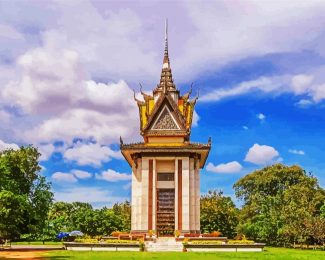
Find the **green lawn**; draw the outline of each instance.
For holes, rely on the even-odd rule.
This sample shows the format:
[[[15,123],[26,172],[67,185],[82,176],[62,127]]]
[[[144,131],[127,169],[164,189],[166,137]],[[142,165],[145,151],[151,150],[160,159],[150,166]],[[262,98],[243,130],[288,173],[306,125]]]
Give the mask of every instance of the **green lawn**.
[[[157,259],[155,260],[182,259],[186,260],[193,259],[202,259],[206,260],[213,259],[248,259],[246,260],[255,259],[296,259],[325,259],[325,251],[318,251],[295,249],[273,248],[266,248],[264,252],[230,252],[202,253],[196,253],[192,252],[182,253],[171,252],[165,253],[132,252],[91,252],[55,251],[49,252],[44,255],[47,259],[59,260],[78,259],[94,259],[98,260],[105,259]]]

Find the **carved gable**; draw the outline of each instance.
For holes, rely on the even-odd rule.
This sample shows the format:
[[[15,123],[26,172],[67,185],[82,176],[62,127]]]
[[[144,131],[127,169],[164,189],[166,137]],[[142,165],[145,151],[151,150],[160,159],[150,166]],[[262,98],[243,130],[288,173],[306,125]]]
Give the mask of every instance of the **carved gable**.
[[[175,120],[171,114],[167,107],[165,107],[161,112],[157,119],[153,125],[152,130],[178,130],[180,129]]]

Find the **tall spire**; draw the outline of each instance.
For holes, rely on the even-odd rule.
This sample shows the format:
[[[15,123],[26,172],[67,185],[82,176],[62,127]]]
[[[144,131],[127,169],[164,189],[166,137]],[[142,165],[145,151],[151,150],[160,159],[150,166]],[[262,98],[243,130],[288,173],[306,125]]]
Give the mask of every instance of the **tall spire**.
[[[176,88],[173,82],[172,73],[171,69],[170,64],[168,49],[168,21],[166,18],[165,25],[165,46],[164,51],[163,64],[161,73],[160,82],[157,86],[157,87],[154,91],[154,97],[157,94],[162,92],[165,93],[172,91],[177,92]]]
[[[163,65],[163,69],[165,68],[169,68],[170,66],[168,51],[168,21],[166,18],[165,23],[165,47],[164,54]]]

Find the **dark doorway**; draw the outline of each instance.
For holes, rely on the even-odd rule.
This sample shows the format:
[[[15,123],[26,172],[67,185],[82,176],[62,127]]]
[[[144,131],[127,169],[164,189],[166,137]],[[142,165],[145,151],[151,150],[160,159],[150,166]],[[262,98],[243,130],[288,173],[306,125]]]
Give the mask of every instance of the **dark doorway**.
[[[157,189],[157,221],[156,225],[157,233],[158,236],[172,236],[174,235],[175,225],[175,189]]]

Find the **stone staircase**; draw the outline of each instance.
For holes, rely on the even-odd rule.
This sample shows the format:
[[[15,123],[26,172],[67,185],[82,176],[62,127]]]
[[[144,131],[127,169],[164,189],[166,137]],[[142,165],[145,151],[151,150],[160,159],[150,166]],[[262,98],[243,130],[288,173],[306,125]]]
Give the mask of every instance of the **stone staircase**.
[[[177,242],[176,243],[175,238],[170,238],[160,237],[162,238],[157,238],[156,242],[150,241],[145,243],[145,251],[152,252],[182,252],[183,250],[183,246],[182,242]]]

